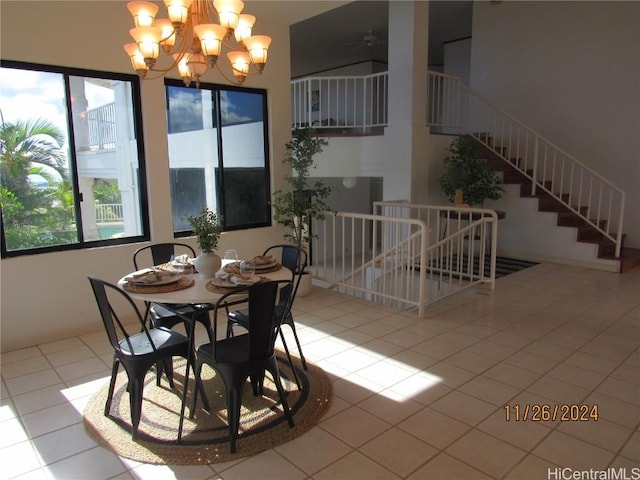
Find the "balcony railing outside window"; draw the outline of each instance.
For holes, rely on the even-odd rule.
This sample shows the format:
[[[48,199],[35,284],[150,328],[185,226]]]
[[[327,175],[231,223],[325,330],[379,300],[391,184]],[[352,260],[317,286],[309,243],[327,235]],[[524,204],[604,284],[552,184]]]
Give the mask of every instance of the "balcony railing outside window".
[[[98,150],[115,149],[117,137],[116,130],[116,112],[115,103],[110,103],[93,109],[87,110],[88,138],[88,145],[82,146],[89,150]]]

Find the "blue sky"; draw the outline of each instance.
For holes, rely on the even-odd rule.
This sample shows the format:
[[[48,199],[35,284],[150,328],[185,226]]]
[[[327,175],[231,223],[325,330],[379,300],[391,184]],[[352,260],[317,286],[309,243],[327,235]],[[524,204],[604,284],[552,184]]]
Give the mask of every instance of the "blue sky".
[[[18,120],[29,120],[45,118],[53,123],[66,133],[67,129],[66,116],[66,107],[64,97],[64,84],[62,75],[56,73],[42,72],[9,68],[0,68],[0,111],[5,122],[14,122]],[[90,109],[112,102],[114,98],[113,93],[110,89],[93,84],[85,81],[85,93]]]

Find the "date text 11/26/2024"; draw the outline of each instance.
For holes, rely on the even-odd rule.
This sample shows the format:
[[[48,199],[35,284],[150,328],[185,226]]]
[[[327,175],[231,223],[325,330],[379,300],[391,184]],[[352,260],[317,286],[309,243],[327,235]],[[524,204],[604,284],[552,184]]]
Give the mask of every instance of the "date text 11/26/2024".
[[[542,422],[559,420],[560,421],[582,422],[587,421],[597,421],[599,417],[598,405],[576,404],[526,404],[522,405],[517,404],[513,405],[505,405],[505,417],[506,421],[527,421]]]

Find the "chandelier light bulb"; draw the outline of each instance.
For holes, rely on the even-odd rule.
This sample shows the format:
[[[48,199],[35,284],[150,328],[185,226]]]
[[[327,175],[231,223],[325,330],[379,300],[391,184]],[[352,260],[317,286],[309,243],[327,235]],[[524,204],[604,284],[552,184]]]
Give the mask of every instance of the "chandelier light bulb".
[[[252,28],[256,20],[255,16],[247,14],[241,14],[239,18],[239,22],[234,31],[235,38],[238,43],[242,45],[245,38],[250,37],[252,32]]]
[[[232,66],[232,69],[235,77],[241,85],[246,78],[248,74],[250,66],[250,61],[249,56],[247,52],[237,51],[233,51],[227,53],[228,58]]]
[[[168,53],[171,51],[175,44],[176,38],[176,33],[172,23],[167,19],[160,19],[155,21],[154,26],[161,28],[162,32],[160,44],[165,52]]]
[[[194,31],[200,41],[202,54],[206,57],[210,66],[214,66],[221,52],[223,39],[227,30],[219,24],[201,24],[194,27]]]
[[[193,1],[194,0],[163,0],[167,8],[169,19],[171,21],[177,32],[182,32],[186,23],[187,23],[189,15],[189,9]]]
[[[264,35],[258,35],[245,38],[244,43],[248,51],[251,62],[255,65],[257,70],[261,73],[267,60],[268,48],[271,42],[271,37]]]
[[[137,43],[129,43],[124,45],[124,48],[131,60],[132,66],[136,73],[142,77],[146,75],[148,68],[143,57],[140,52]]]
[[[140,53],[149,69],[153,67],[159,55],[159,41],[161,40],[162,30],[157,27],[138,27],[130,30],[131,35],[137,43]]]
[[[190,54],[184,54],[178,53],[173,55],[173,57],[178,69],[180,75],[187,88],[190,84],[192,79],[192,73],[187,62],[189,58]]]
[[[158,13],[159,7],[152,3],[144,1],[132,1],[127,4],[127,7],[133,18],[136,27],[149,27],[153,25],[155,16]]]
[[[240,0],[213,0],[214,7],[218,14],[220,25],[226,28],[227,32],[227,37],[228,39],[237,26],[239,21],[240,14],[244,7],[244,2]]]

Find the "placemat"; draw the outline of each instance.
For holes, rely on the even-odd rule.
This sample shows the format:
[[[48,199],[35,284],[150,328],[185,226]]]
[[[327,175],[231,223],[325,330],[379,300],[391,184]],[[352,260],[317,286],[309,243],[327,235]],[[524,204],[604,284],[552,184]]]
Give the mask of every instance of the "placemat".
[[[163,285],[140,285],[127,282],[123,284],[123,289],[129,292],[136,293],[164,293],[176,291],[191,287],[195,282],[193,278],[189,276],[182,276],[177,282]]]
[[[255,271],[256,274],[261,274],[274,272],[280,270],[282,267],[282,265],[278,263],[271,267],[265,268],[256,268]],[[240,274],[240,262],[235,262],[228,264],[224,267],[225,272]]]
[[[245,285],[241,285],[236,287],[222,287],[215,285],[211,280],[207,282],[206,287],[209,291],[220,294],[225,294],[233,291],[237,288],[241,288]],[[260,276],[260,280],[255,283],[261,283],[271,281],[269,278]]]

